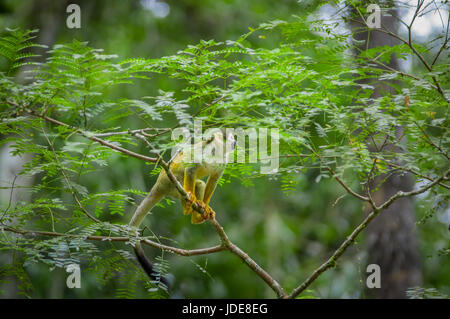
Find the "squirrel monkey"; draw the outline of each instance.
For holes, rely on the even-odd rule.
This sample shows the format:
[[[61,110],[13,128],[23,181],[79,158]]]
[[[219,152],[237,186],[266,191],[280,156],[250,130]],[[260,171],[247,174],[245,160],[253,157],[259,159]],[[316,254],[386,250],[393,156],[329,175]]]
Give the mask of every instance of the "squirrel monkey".
[[[140,204],[136,210],[129,224],[130,226],[139,227],[148,212],[165,196],[180,199],[184,215],[191,215],[191,223],[196,224],[201,223],[208,219],[213,219],[215,215],[214,211],[209,207],[209,203],[217,184],[225,168],[229,153],[234,150],[236,143],[233,134],[229,134],[226,139],[220,130],[212,135],[209,139],[196,144],[191,148],[180,151],[174,158],[168,167],[180,183],[184,185],[185,190],[189,196],[188,200],[181,196],[173,183],[169,178],[165,170],[161,171],[156,182],[146,197]],[[145,256],[140,243],[137,243],[134,248],[138,261],[151,279],[156,279],[160,276],[154,274],[152,265]],[[198,163],[192,163],[192,151],[197,152],[201,152],[202,160]],[[203,208],[207,214],[203,215],[193,209],[191,205],[195,202]],[[167,280],[161,276],[160,281],[169,286]],[[206,184],[201,178],[208,176]]]

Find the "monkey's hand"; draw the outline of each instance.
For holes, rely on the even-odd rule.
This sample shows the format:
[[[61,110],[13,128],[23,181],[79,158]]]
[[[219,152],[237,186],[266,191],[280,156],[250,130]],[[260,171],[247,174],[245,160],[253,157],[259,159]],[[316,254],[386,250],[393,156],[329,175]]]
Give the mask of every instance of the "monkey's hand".
[[[202,223],[206,220],[215,218],[215,213],[211,208],[210,206],[205,204],[204,202],[199,201],[195,202],[201,207],[202,207],[205,212],[205,213],[202,214],[196,211],[193,211],[191,219],[192,224],[198,224]]]

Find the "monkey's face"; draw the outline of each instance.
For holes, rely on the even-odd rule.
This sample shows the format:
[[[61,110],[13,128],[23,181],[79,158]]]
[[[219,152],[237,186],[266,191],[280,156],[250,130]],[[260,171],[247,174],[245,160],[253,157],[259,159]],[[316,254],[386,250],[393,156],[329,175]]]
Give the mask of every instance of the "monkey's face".
[[[212,164],[227,164],[229,155],[235,150],[236,142],[233,134],[224,135],[222,131],[216,132],[207,140],[203,150],[203,158],[205,162]]]
[[[236,145],[236,141],[233,133],[229,132],[226,135],[225,130],[222,130],[222,132],[217,132],[216,134],[217,136],[215,137],[219,140],[224,144],[225,148],[225,152],[228,153],[235,150]]]
[[[236,146],[236,141],[234,137],[234,134],[230,133],[228,133],[226,140],[226,144],[230,145],[231,146],[231,150],[234,150]]]

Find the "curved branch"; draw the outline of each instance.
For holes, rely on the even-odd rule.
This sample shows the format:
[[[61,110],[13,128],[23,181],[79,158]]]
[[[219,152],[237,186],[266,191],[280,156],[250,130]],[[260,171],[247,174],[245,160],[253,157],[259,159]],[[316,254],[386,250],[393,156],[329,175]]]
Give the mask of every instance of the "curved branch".
[[[58,237],[63,237],[78,238],[88,240],[104,241],[121,242],[129,242],[131,238],[127,237],[99,236],[93,236],[91,235],[87,236],[71,234],[67,234],[47,231],[25,230],[16,229],[8,226],[4,226],[0,229],[2,230],[19,234],[24,235],[30,234],[31,235],[47,236]],[[227,249],[222,245],[218,245],[210,247],[197,249],[188,250],[166,245],[147,239],[142,239],[141,243],[146,245],[179,255],[184,256],[191,256],[209,254],[219,252]]]
[[[450,173],[450,169],[448,169],[443,175],[429,183],[425,186],[419,189],[407,192],[399,191],[395,194],[392,196],[381,205],[377,207],[377,210],[383,210],[389,207],[396,199],[404,197],[408,197],[418,195],[428,190],[432,187],[438,184],[442,181],[447,179],[447,178]]]
[[[401,166],[394,163],[389,162],[383,159],[378,159],[382,161],[387,165],[397,170],[399,170],[409,172],[421,178],[425,179],[429,181],[433,181],[434,180],[430,177],[422,174],[418,172],[413,169]],[[437,184],[440,186],[447,189],[450,189],[450,186],[446,184],[441,181]]]
[[[211,219],[210,222],[216,230],[221,238],[223,243],[229,251],[237,256],[249,267],[271,287],[276,293],[279,299],[288,297],[284,290],[278,282],[274,279],[263,269],[247,254],[241,249],[230,241],[223,228],[215,219]]]
[[[148,162],[156,162],[156,158],[149,157],[129,150],[113,144],[97,137],[94,135],[90,135],[85,133],[78,128],[62,122],[52,118],[45,115],[40,114],[34,111],[29,109],[25,109],[26,113],[43,119],[54,124],[75,130],[75,132],[85,137],[102,145],[125,154],[139,159]],[[19,107],[18,105],[12,102],[8,102],[11,106]]]

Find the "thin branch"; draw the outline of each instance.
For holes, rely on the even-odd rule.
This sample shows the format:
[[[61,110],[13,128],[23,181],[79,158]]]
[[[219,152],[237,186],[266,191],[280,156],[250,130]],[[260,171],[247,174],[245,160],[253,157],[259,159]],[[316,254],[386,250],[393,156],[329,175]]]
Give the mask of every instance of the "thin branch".
[[[327,166],[326,168],[330,173],[338,182],[346,191],[355,197],[363,201],[370,201],[368,197],[363,196],[355,192],[346,185],[335,173],[332,169],[332,168]]]
[[[433,60],[431,64],[431,66],[435,66],[434,65],[439,57],[441,53],[442,53],[445,48],[447,44],[450,39],[449,34],[450,16],[449,14],[448,16],[447,25],[446,29],[446,33],[444,42],[440,49]]]
[[[410,42],[403,39],[403,38],[396,34],[385,28],[379,28],[381,29],[377,29],[377,30],[392,36],[393,37],[399,40],[408,46],[411,50],[419,59],[425,67],[429,72],[432,72],[432,66],[429,65],[425,59]],[[446,96],[435,75],[430,76],[433,80],[437,88],[437,90],[444,98],[447,102],[450,102],[450,101]]]
[[[101,221],[99,220],[90,214],[82,205],[73,187],[70,182],[69,178],[68,178],[62,165],[57,155],[52,143],[50,141],[47,135],[43,126],[42,125],[42,129],[45,138],[50,147],[56,162],[60,169],[61,173],[63,176],[66,182],[75,201],[80,209],[88,218],[97,223]]]
[[[442,52],[443,52],[447,45],[450,39],[450,38],[447,38],[444,42],[443,44],[437,53],[431,64],[431,66],[435,66],[434,65]]]
[[[421,7],[423,5],[424,1],[420,2],[422,1],[418,0],[418,4],[417,4],[415,12],[411,21],[411,22],[407,28],[408,28],[408,40],[409,46],[412,46],[412,33],[411,35],[412,27],[414,22],[417,17]]]
[[[324,272],[330,268],[335,267],[337,260],[354,241],[361,231],[364,230],[373,218],[375,218],[379,211],[372,211],[354,231],[347,238],[333,254],[329,259],[318,268],[300,285],[296,288],[288,295],[288,299],[294,299],[308,287]]]
[[[78,128],[67,124],[47,116],[38,113],[34,111],[29,109],[25,109],[26,113],[43,119],[54,124],[64,127],[72,129],[77,133],[81,135],[102,145],[125,154],[139,159],[148,162],[156,162],[156,158],[149,157],[141,154],[139,154],[111,143],[99,138],[94,135],[90,135],[82,131]],[[19,107],[18,105],[12,102],[8,102],[11,106]]]
[[[450,160],[450,158],[448,154],[439,146],[434,143],[424,129],[415,121],[413,121],[415,125],[419,128],[425,137],[427,142],[437,150],[438,150],[439,153],[449,160]]]
[[[127,135],[131,132],[129,131],[120,131],[118,132],[106,132],[94,134],[95,137],[105,137],[121,135]],[[164,131],[169,130],[166,128],[145,128],[141,129],[138,129],[130,131],[133,132],[138,133],[140,132],[155,131]],[[154,135],[149,134],[145,134],[151,137]]]
[[[407,192],[399,191],[388,199],[387,201],[378,207],[377,206],[377,210],[383,210],[389,207],[396,199],[404,197],[408,197],[417,195],[423,193],[428,190],[432,187],[438,184],[442,181],[447,179],[447,178],[450,173],[450,169],[448,169],[443,175],[429,183],[425,186],[419,189]]]
[[[230,241],[223,228],[217,221],[216,219],[210,219],[209,221],[219,235],[223,243],[229,251],[237,256],[249,267],[271,287],[277,294],[278,298],[286,298],[287,296],[284,290],[278,282],[274,279],[263,269],[247,254],[241,249]]]
[[[87,240],[105,241],[118,242],[129,242],[131,238],[127,237],[101,236],[87,236],[72,234],[67,234],[47,231],[25,230],[16,229],[8,226],[0,226],[2,230],[19,234],[24,235],[36,235],[43,236],[62,237],[77,238]],[[210,247],[197,249],[188,250],[166,245],[147,239],[142,239],[140,243],[156,248],[182,256],[192,256],[209,254],[219,252],[227,249],[222,245],[218,245]]]
[[[371,194],[372,190],[371,189],[370,183],[372,179],[372,175],[375,169],[376,169],[376,165],[378,158],[374,157],[371,169],[367,177],[366,185],[367,189],[367,196],[369,200],[370,206],[371,204],[372,209],[375,209],[376,205],[374,200]],[[382,144],[381,144],[379,148],[378,147],[375,140],[374,139],[373,135],[371,133],[370,137],[375,148],[377,152],[378,153],[382,152],[387,143],[387,142],[389,138],[389,134],[385,134],[385,137]],[[403,137],[403,134],[398,140],[399,143]]]
[[[386,69],[387,70],[393,72],[391,73],[396,73],[406,77],[409,77],[418,81],[424,80],[422,79],[409,73],[404,72],[391,67],[390,66],[378,61],[378,60],[367,57],[363,57],[373,63],[377,64],[377,65]],[[428,84],[433,88],[437,90],[438,89],[437,86],[427,81]],[[353,47],[358,50],[362,53],[364,51],[362,50],[356,46]]]
[[[357,198],[363,201],[369,201],[369,198],[361,195],[355,192],[342,181],[336,174],[331,167],[327,166],[323,163],[322,157],[311,147],[309,145],[305,145],[319,160],[325,168],[329,171],[332,176],[348,193]]]
[[[398,170],[406,171],[412,173],[412,174],[424,179],[431,181],[433,181],[434,180],[430,177],[422,174],[410,168],[405,167],[398,165],[394,163],[389,162],[383,159],[378,159],[381,160],[387,165]],[[439,182],[438,185],[443,187],[447,189],[450,189],[450,186],[443,183],[444,182]]]
[[[375,170],[376,166],[377,158],[374,158],[372,166],[367,178],[366,184],[367,190],[366,189],[367,196],[369,200],[369,204],[371,205],[374,210],[376,206],[376,205],[371,195],[371,190],[370,183],[373,171]]]
[[[18,175],[14,175],[14,178],[12,182],[10,194],[7,208],[4,211],[0,219],[0,223],[1,223],[4,217],[9,210],[12,204],[13,193],[14,191],[16,179],[18,178]]]

